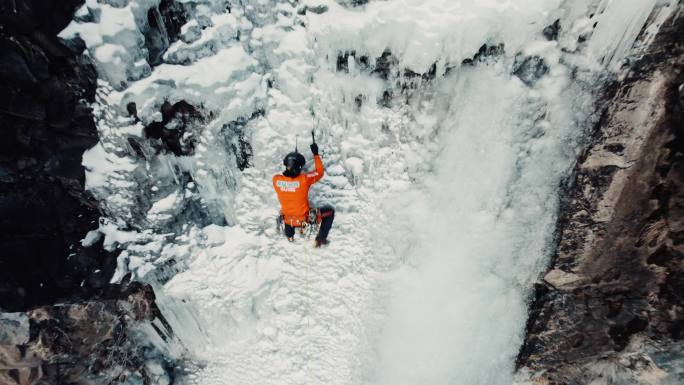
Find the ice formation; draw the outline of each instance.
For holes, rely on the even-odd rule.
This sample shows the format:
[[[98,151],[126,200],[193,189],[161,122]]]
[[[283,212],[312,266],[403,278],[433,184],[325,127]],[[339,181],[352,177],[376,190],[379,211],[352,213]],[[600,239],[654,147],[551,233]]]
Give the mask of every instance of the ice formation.
[[[99,226],[107,248],[122,248],[115,281],[128,273],[155,286],[160,306],[179,342],[168,350],[197,364],[184,380],[199,384],[513,384],[513,363],[524,332],[527,295],[546,260],[556,216],[559,186],[573,163],[587,127],[593,118],[593,102],[602,81],[617,75],[625,59],[634,54],[633,43],[654,10],[647,32],[654,33],[669,4],[652,0],[500,1],[412,0],[374,1],[359,5],[328,0],[177,1],[176,8],[157,0],[87,1],[61,38],[82,37],[101,77],[95,109],[101,142],[83,156],[88,188],[98,197],[106,213]],[[329,247],[317,251],[303,238],[290,245],[275,233],[276,198],[269,182],[298,138],[301,151],[315,128],[328,175],[312,190],[314,204],[331,203],[338,211]],[[150,137],[149,127],[160,120],[174,141]],[[171,32],[164,24],[174,17],[183,23]]]

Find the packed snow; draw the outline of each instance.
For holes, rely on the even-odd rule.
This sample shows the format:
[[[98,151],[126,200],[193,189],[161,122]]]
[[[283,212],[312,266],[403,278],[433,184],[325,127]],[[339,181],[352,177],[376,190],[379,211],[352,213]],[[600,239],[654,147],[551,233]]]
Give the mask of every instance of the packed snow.
[[[522,342],[529,294],[549,255],[558,205],[559,186],[570,170],[590,122],[598,84],[617,72],[654,8],[658,11],[653,23],[664,21],[666,2],[601,0],[504,1],[414,0],[374,1],[356,8],[329,0],[280,1],[270,0],[182,2],[188,14],[177,41],[169,42],[159,66],[147,63],[144,34],[151,28],[145,15],[155,1],[87,2],[60,36],[83,38],[101,76],[95,111],[101,142],[84,155],[88,186],[106,210],[99,229],[106,247],[122,249],[114,282],[129,274],[156,287],[157,301],[175,336],[165,341],[154,336],[154,329],[140,331],[172,355],[192,363],[182,381],[192,384],[514,384],[514,359]],[[282,169],[282,157],[296,146],[307,156],[311,129],[315,131],[327,174],[311,191],[313,205],[331,204],[337,209],[329,246],[316,250],[305,234],[290,245],[275,229],[278,206],[270,178]],[[195,151],[180,156],[131,147],[145,140],[142,126],[160,120],[162,103],[186,100],[207,119],[196,131]],[[236,138],[241,134],[249,143],[252,154],[246,168],[240,170]],[[541,32],[559,18],[561,29],[557,40],[547,40]],[[476,57],[483,44],[504,50]],[[138,119],[125,113],[129,102],[136,102]],[[99,234],[90,232],[83,241],[92,242]]]

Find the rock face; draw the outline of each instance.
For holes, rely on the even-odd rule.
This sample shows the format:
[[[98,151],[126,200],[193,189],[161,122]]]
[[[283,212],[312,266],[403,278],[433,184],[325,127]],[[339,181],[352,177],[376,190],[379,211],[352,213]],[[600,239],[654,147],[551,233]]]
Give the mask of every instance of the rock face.
[[[11,330],[11,334],[0,333],[0,384],[37,385],[76,384],[112,384],[123,383],[168,384],[170,380],[168,364],[158,358],[152,348],[140,343],[135,326],[147,321],[159,320],[159,324],[164,327],[163,319],[154,303],[154,294],[150,286],[132,285],[116,293],[116,298],[53,306],[37,307],[25,313],[11,313],[0,316],[0,329]]]
[[[641,59],[632,64],[631,71],[617,87],[595,130],[591,143],[579,160],[574,173],[574,180],[564,199],[558,230],[559,243],[549,271],[538,285],[527,328],[527,336],[518,358],[518,366],[537,374],[535,384],[586,384],[596,380],[603,384],[632,384],[683,383],[682,372],[670,369],[682,345],[684,334],[684,157],[684,88],[684,47],[680,38],[684,35],[684,18],[675,16],[664,24],[648,51]]]
[[[55,35],[69,23],[80,1],[27,0],[0,2],[0,187],[0,384],[58,384],[169,383],[169,372],[157,351],[134,336],[146,327],[162,335],[166,325],[155,305],[154,293],[150,287],[137,284],[113,285],[109,283],[115,268],[117,254],[105,251],[96,233],[89,233],[88,242],[80,243],[89,231],[97,229],[100,210],[95,200],[84,191],[83,152],[97,144],[98,136],[88,104],[94,101],[97,75],[88,57],[81,54],[85,45],[80,41],[61,42]]]
[[[179,38],[181,27],[186,21],[185,9],[183,7],[182,3],[169,0],[161,0],[158,6],[149,9],[147,15],[149,28],[145,33],[145,40],[148,51],[150,65],[157,65],[163,62],[163,55],[171,43]]]
[[[83,152],[99,140],[88,103],[94,101],[97,74],[88,58],[79,51],[77,41],[70,49],[57,39],[56,35],[70,20],[79,1],[13,1],[0,4],[0,117],[2,137],[0,141],[0,276],[0,310],[19,311],[34,306],[52,303],[58,299],[90,297],[105,289],[114,270],[116,255],[104,251],[98,242],[87,248],[80,244],[86,233],[97,228],[100,214],[97,204],[84,190],[84,170],[81,164]]]
[[[155,121],[146,126],[144,131],[147,138],[153,140],[152,146],[157,154],[160,152],[170,152],[177,156],[189,155],[193,154],[198,139],[197,134],[205,120],[196,108],[183,100],[172,105],[167,100],[161,107],[162,121]]]

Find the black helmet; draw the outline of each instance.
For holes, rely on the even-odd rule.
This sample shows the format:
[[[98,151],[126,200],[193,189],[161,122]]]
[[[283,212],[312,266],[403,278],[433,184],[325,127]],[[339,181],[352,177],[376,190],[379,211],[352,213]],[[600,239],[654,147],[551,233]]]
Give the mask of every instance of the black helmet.
[[[286,168],[286,171],[291,175],[298,175],[301,171],[304,166],[306,161],[303,155],[295,151],[287,154],[283,160],[283,163]]]

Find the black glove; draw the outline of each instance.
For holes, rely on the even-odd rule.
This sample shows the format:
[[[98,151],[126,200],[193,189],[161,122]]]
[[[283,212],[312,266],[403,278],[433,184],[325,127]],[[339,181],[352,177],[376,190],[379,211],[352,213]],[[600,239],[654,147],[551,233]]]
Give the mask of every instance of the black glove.
[[[312,143],[310,146],[311,151],[313,154],[314,155],[318,155],[319,152],[318,147],[316,143]]]

